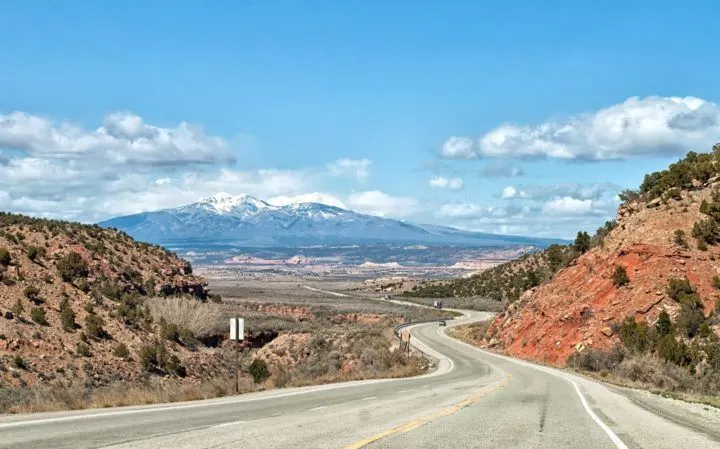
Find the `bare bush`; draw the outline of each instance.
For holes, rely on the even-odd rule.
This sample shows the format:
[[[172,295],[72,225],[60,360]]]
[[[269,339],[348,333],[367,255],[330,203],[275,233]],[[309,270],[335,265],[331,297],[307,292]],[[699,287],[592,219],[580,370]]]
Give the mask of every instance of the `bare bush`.
[[[615,370],[615,374],[623,378],[649,386],[671,391],[695,391],[699,392],[703,390],[701,383],[698,378],[694,377],[688,370],[650,355],[646,354],[627,358],[620,363]]]
[[[188,329],[197,337],[202,337],[214,335],[225,331],[225,317],[219,305],[211,302],[203,302],[181,298],[168,297],[164,298],[156,298],[146,301],[154,320],[158,323],[161,319],[169,324],[173,324],[181,328]]]

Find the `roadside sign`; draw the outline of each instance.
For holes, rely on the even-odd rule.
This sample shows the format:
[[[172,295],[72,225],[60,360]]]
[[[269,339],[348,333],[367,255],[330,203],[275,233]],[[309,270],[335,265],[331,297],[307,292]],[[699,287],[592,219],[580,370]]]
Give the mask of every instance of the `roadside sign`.
[[[405,342],[409,342],[410,338],[410,332],[407,330],[406,330],[401,333],[401,341]]]
[[[234,341],[244,340],[244,318],[230,318],[230,340],[236,340]]]

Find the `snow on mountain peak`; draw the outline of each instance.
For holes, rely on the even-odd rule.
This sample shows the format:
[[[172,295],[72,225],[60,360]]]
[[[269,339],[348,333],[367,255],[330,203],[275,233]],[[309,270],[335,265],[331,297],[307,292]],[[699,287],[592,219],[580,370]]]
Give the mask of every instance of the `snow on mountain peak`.
[[[219,213],[229,213],[234,211],[239,208],[257,210],[272,207],[263,201],[246,194],[243,194],[235,196],[224,192],[220,192],[212,196],[201,200],[197,203],[206,208]]]

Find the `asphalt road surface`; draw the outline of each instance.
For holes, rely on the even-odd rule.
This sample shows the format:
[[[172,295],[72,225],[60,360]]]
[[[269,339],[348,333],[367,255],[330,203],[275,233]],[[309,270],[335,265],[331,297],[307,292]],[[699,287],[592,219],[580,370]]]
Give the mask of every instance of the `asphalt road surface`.
[[[437,323],[411,327],[412,341],[422,350],[439,359],[438,369],[431,374],[407,379],[377,380],[269,391],[213,400],[151,406],[0,417],[0,447],[5,448],[266,448],[583,448],[720,448],[720,411],[638,394],[633,396],[585,378],[487,353],[448,337]],[[453,325],[485,318],[483,313],[473,312],[447,325]]]

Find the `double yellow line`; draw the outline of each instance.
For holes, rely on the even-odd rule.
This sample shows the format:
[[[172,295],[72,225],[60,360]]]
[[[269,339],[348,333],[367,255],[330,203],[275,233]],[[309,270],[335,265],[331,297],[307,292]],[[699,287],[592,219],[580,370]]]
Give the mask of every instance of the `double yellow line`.
[[[379,433],[348,446],[344,449],[359,449],[381,439],[397,433],[405,433],[418,428],[425,424],[440,418],[451,415],[468,406],[473,404],[488,394],[506,386],[510,382],[512,375],[508,374],[503,381],[492,388],[482,392],[428,416],[410,422]]]

